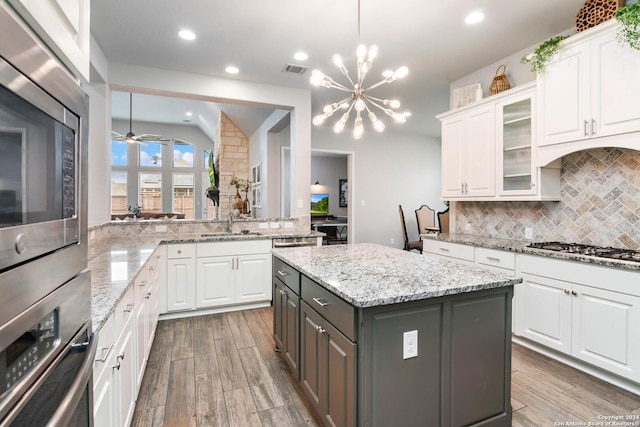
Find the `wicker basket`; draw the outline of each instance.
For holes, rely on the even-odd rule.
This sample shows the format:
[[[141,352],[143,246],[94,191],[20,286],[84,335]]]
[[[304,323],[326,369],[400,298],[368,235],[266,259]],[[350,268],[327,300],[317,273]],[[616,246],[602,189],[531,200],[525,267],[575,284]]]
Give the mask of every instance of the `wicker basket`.
[[[493,95],[509,89],[510,89],[510,84],[505,74],[506,70],[506,66],[501,64],[498,68],[490,86],[490,94]],[[499,71],[503,68],[502,72]]]

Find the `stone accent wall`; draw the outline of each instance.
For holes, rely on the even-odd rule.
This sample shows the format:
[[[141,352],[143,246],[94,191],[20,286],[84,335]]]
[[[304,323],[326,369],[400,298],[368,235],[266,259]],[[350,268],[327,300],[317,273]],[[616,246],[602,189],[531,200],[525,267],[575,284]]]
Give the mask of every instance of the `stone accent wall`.
[[[219,120],[218,133],[216,136],[215,153],[216,161],[216,170],[219,171],[220,207],[220,217],[224,219],[230,210],[237,190],[229,184],[234,174],[239,178],[247,179],[249,172],[249,139],[235,124],[227,115],[221,112]]]
[[[456,233],[463,233],[466,223],[471,224],[472,234],[512,239],[523,240],[525,227],[533,228],[533,241],[564,241],[636,249],[640,249],[640,151],[616,148],[590,149],[562,157],[561,184],[561,202],[456,202]]]

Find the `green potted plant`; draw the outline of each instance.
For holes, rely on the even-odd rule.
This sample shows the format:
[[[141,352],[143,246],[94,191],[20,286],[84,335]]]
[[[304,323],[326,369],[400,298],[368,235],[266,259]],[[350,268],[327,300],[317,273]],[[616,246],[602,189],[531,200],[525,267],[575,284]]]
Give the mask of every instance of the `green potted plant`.
[[[617,38],[623,45],[626,44],[635,49],[640,50],[640,2],[635,2],[637,3],[627,5],[618,9],[615,16],[616,20],[620,22],[620,26],[617,33]]]
[[[531,71],[540,74],[544,71],[544,67],[558,50],[560,45],[563,40],[570,36],[565,35],[559,35],[545,41],[533,52],[526,55],[521,59],[521,63],[527,63],[531,65]]]
[[[219,194],[220,192],[216,185],[217,181],[217,174],[215,170],[213,150],[210,150],[208,158],[208,170],[210,185],[206,190],[206,196],[212,201],[214,206],[219,206]]]

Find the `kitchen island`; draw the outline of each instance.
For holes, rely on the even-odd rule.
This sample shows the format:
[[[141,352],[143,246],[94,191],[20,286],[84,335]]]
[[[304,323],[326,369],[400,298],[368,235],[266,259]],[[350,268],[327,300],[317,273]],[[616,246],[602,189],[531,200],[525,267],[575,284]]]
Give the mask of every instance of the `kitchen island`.
[[[340,426],[452,426],[473,425],[510,426],[511,301],[514,285],[522,281],[510,276],[455,262],[372,244],[363,244],[333,246],[274,249],[274,338],[276,345],[300,382],[302,389],[325,424]]]

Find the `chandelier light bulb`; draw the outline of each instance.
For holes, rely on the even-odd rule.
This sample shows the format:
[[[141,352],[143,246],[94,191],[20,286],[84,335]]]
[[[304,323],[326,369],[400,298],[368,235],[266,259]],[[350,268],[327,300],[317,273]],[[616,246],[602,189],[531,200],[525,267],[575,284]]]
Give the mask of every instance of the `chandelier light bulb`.
[[[376,113],[370,112],[369,113],[369,118],[373,124],[374,128],[377,132],[383,132],[385,128],[385,126],[383,122],[379,120],[375,114]]]
[[[314,69],[312,72],[311,78],[310,79],[310,83],[315,86],[322,86],[325,78],[325,75],[320,70]]]
[[[340,68],[344,67],[343,60],[340,54],[334,54],[332,58],[332,62],[338,67]]]
[[[360,112],[364,110],[366,106],[365,101],[360,97],[358,97],[354,104],[354,107],[356,111]]]
[[[391,108],[396,109],[400,107],[400,101],[396,100],[384,100],[384,105],[388,106]]]
[[[379,49],[377,45],[373,45],[369,47],[368,53],[368,57],[369,61],[373,61],[377,56],[378,55]]]
[[[357,58],[359,62],[364,61],[364,60],[367,55],[367,49],[366,45],[362,44],[361,44],[357,46],[356,53]]]
[[[330,114],[333,112],[335,104],[328,104],[323,107],[323,112],[326,114]]]
[[[347,113],[344,113],[340,120],[334,125],[333,129],[335,133],[340,133],[343,131],[349,116],[349,112],[345,112]]]
[[[401,79],[407,77],[407,76],[409,72],[408,68],[406,66],[402,66],[395,71],[394,76],[395,79]]]
[[[358,114],[355,120],[355,124],[353,133],[353,137],[357,140],[361,139],[364,133],[364,128],[362,119],[359,114]]]
[[[406,122],[406,118],[405,115],[398,113],[393,112],[392,117],[397,123],[402,124]]]
[[[325,121],[327,116],[323,114],[315,116],[312,120],[312,122],[315,126],[319,126],[322,125]]]

